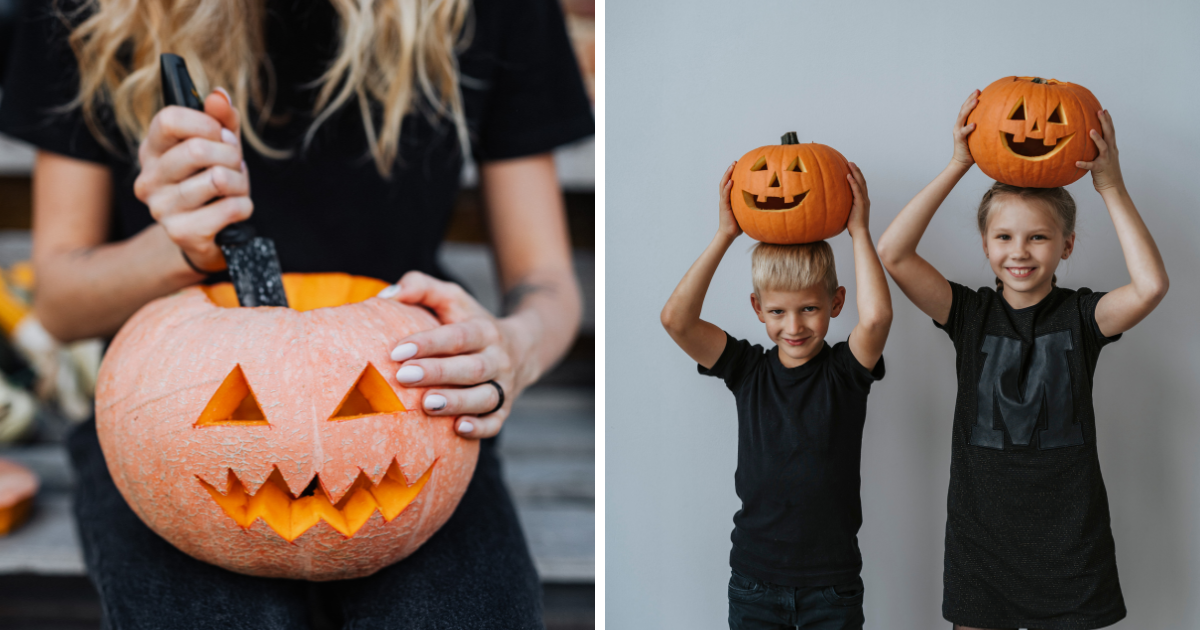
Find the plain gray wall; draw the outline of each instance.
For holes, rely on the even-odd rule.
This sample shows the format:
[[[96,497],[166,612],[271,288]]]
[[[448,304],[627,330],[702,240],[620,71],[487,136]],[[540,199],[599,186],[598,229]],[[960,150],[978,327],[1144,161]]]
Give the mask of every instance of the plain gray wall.
[[[719,380],[702,376],[659,326],[659,311],[679,279],[712,238],[717,225],[717,181],[728,164],[756,146],[776,143],[785,131],[832,146],[862,167],[870,187],[873,236],[877,239],[904,204],[948,164],[954,116],[970,91],[1012,74],[1051,77],[1088,86],[1114,117],[1125,182],[1167,261],[1171,292],[1151,316],[1102,353],[1095,380],[1099,451],[1109,496],[1121,581],[1130,616],[1116,628],[1158,629],[1200,628],[1200,257],[1200,2],[1062,2],[959,3],[674,1],[609,3],[606,15],[606,600],[607,626],[616,629],[725,628],[730,519],[739,506],[733,487],[737,438],[734,399]],[[889,375],[872,390],[863,447],[862,490],[865,523],[861,531],[868,628],[946,628],[940,614],[943,543],[955,385],[951,342],[892,285],[895,320],[885,354]],[[974,226],[974,209],[991,180],[974,168],[950,195],[922,241],[920,252],[951,279],[976,287],[994,283]],[[1058,272],[1062,286],[1111,290],[1129,281],[1112,222],[1088,175],[1069,187],[1080,207],[1075,255]],[[735,335],[770,344],[749,305],[749,237],[734,244],[713,281],[703,315]],[[831,240],[850,302],[827,338],[844,340],[856,319],[850,239],[845,233]]]

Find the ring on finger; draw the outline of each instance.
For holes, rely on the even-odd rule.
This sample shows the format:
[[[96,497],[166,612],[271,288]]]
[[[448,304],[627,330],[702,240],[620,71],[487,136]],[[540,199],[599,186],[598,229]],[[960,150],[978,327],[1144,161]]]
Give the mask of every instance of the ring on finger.
[[[505,399],[505,392],[501,385],[494,380],[490,380],[480,384],[489,384],[496,388],[498,395],[498,401],[493,409],[481,415],[490,415],[496,412],[504,405]]]

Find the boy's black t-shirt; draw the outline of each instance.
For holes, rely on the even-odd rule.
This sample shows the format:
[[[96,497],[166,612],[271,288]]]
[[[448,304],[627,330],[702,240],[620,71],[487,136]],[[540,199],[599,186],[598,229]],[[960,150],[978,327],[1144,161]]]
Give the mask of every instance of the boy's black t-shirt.
[[[1015,310],[991,287],[974,291],[951,281],[953,303],[944,329],[953,341],[957,356],[958,392],[954,420],[945,553],[943,614],[949,622],[976,627],[1099,628],[1126,616],[1118,580],[1106,493],[1098,461],[1091,383],[1101,348],[1121,336],[1104,337],[1095,320],[1095,307],[1104,293],[1056,288],[1037,305]]]
[[[867,397],[872,383],[885,375],[882,356],[872,371],[859,364],[846,342],[825,347],[801,367],[787,368],[780,363],[777,346],[768,351],[727,334],[725,350],[710,370],[698,365],[699,373],[722,378],[736,397],[739,427],[738,462],[734,485],[743,507],[735,514],[730,559],[732,569],[760,580],[790,586],[837,585],[857,578],[863,566],[856,536],[862,522],[860,495],[860,456]]]

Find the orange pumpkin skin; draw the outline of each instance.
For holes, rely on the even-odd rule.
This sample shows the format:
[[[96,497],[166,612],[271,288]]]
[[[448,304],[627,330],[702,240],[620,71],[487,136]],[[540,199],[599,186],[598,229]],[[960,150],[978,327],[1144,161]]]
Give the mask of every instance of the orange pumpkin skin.
[[[284,274],[284,285],[292,308],[239,308],[231,286],[192,287],[144,306],[117,334],[106,355],[98,377],[96,404],[98,434],[113,481],[131,507],[150,528],[188,555],[239,573],[320,581],[366,576],[413,553],[452,515],[472,476],[480,445],[455,435],[450,419],[427,417],[421,410],[422,388],[404,387],[393,379],[397,366],[389,351],[402,336],[439,325],[426,310],[372,297],[387,283],[339,274]],[[229,383],[241,379],[252,393],[223,421],[211,414]],[[331,419],[359,399],[356,415]],[[256,403],[261,419],[241,420]],[[385,491],[407,497],[389,504]],[[384,403],[385,412],[374,412],[376,398]],[[399,513],[381,514],[385,503]],[[372,379],[374,389],[355,387]],[[328,504],[345,509],[332,514]]]
[[[984,173],[997,181],[1016,186],[1042,188],[1064,186],[1080,179],[1087,171],[1076,167],[1076,161],[1092,161],[1099,153],[1089,133],[1101,129],[1097,113],[1102,107],[1093,94],[1082,86],[1053,79],[1014,76],[998,80],[983,90],[967,122],[977,124],[968,138],[968,145],[974,159]]]
[[[760,147],[745,154],[735,165],[730,200],[737,223],[747,235],[758,241],[777,244],[809,243],[831,238],[845,229],[853,201],[852,193],[846,177],[850,172],[848,161],[833,148],[817,143],[802,144],[796,143]]]

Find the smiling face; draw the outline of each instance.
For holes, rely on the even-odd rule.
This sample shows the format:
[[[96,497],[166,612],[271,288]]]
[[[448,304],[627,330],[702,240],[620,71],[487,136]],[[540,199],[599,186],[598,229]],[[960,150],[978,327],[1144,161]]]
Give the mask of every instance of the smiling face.
[[[845,228],[853,199],[846,176],[849,172],[848,162],[836,150],[824,145],[811,143],[763,146],[747,153],[737,163],[732,174],[733,186],[730,202],[739,225],[748,236],[762,242],[778,244],[790,244],[816,242],[835,236]]]
[[[760,321],[765,324],[768,336],[779,348],[779,357],[782,364],[790,368],[804,364],[820,352],[831,318],[839,315],[845,300],[845,288],[840,286],[832,296],[824,286],[817,285],[805,289],[790,291],[764,289],[751,294],[751,303]]]
[[[148,304],[125,325],[105,356],[97,388],[97,428],[107,464],[119,490],[136,513],[154,531],[190,556],[235,571],[259,576],[325,580],[365,576],[412,553],[450,517],[472,475],[479,442],[457,437],[449,419],[427,417],[421,410],[422,388],[408,388],[393,379],[398,365],[388,356],[397,339],[438,324],[426,310],[372,297],[387,284],[338,274],[284,275],[290,308],[238,308],[230,285],[190,289]]]
[[[1100,129],[1097,113],[1101,106],[1091,92],[1081,86],[1056,80],[1033,77],[1008,77],[992,83],[981,92],[978,104],[967,120],[977,128],[967,137],[972,156],[985,174],[1001,182],[1022,187],[1051,188],[1067,185],[1079,179],[1086,171],[1075,166],[1076,161],[1091,161],[1099,154],[1095,144],[1088,135],[1090,129]]]
[[[1004,298],[1014,309],[1034,305],[1047,295],[1052,287],[1052,279],[1059,263],[1069,257],[1073,249],[1074,234],[1064,234],[1062,227],[1047,204],[1039,200],[1026,199],[1011,195],[1001,195],[992,200],[988,213],[986,231],[983,237],[983,249],[993,271],[1004,287]]]

